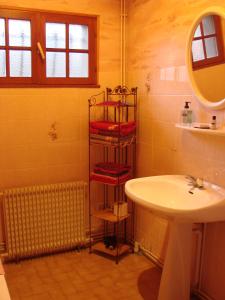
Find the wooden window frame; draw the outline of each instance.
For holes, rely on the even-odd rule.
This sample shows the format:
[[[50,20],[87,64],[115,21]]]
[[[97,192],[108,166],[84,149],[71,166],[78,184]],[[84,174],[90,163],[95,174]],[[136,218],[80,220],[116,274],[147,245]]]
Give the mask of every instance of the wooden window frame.
[[[7,77],[0,77],[0,87],[99,87],[98,83],[97,68],[97,16],[83,16],[75,14],[43,11],[37,10],[31,10],[9,9],[0,9],[0,18],[5,18],[6,46],[0,46],[0,50],[6,50],[6,71]],[[40,43],[45,54],[46,54],[45,25],[46,22],[62,23],[66,25],[66,49],[49,49],[55,52],[66,52],[66,78],[51,77],[51,78],[46,77],[46,59],[43,61],[37,47],[37,43]],[[22,50],[30,50],[32,57],[32,77],[9,77],[9,49]],[[31,47],[21,47],[9,46],[8,25],[8,19],[25,20],[31,20]],[[89,75],[87,78],[83,77],[73,78],[69,78],[69,52],[78,53],[88,53],[89,61],[88,60]],[[76,49],[69,49],[69,24],[84,25],[88,25],[88,50]]]
[[[224,48],[222,34],[221,21],[219,16],[213,15],[214,24],[215,28],[215,33],[213,34],[208,35],[204,35],[202,20],[199,24],[200,26],[201,36],[199,37],[193,37],[192,41],[201,40],[202,40],[204,53],[205,58],[202,60],[197,61],[193,61],[193,56],[192,59],[192,64],[193,70],[201,69],[204,68],[220,64],[225,63]],[[215,37],[217,45],[218,52],[218,56],[209,58],[207,58],[207,55],[205,43],[205,38]]]

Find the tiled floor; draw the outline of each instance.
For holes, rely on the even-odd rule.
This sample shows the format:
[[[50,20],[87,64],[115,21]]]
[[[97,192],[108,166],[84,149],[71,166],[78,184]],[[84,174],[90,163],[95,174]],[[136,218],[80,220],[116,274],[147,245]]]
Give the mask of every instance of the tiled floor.
[[[152,300],[156,300],[158,291],[161,273],[159,269],[152,264],[146,257],[133,254],[128,255],[122,259],[117,266],[113,261],[94,254],[89,254],[87,250],[83,250],[80,252],[71,252],[23,261],[18,264],[5,264],[6,278],[12,300],[59,300],[63,299],[80,300],[113,300],[136,300],[141,299]]]

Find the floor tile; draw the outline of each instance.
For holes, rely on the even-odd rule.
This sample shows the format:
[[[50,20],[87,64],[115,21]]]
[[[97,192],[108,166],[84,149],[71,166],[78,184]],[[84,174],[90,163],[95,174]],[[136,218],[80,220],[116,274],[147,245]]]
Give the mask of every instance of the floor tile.
[[[12,300],[96,300],[142,300],[157,300],[161,271],[148,259],[144,256],[133,254],[128,255],[121,260],[117,266],[114,261],[94,254],[89,254],[87,249],[79,252],[70,252],[32,259],[22,261],[18,264],[12,263],[5,264],[6,279]]]

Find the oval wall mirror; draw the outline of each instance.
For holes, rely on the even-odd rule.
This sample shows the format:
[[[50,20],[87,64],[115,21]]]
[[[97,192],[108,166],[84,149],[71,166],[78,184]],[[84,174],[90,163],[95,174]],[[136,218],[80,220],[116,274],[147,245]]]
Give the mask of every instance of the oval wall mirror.
[[[220,109],[225,108],[225,10],[217,7],[212,7],[203,12],[194,22],[190,31],[188,40],[186,57],[187,59],[187,65],[190,81],[195,94],[202,104],[209,108],[216,109]]]

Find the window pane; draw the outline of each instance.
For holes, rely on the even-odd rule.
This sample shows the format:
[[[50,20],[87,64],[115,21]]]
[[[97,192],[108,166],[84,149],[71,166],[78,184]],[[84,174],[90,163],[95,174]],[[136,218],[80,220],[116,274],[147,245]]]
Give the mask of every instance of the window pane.
[[[205,40],[206,52],[207,58],[216,57],[218,56],[217,42],[215,37],[211,37],[213,38],[206,38]]]
[[[86,78],[89,76],[88,63],[88,54],[86,53],[70,53],[69,56],[69,77],[81,77]]]
[[[0,45],[3,46],[5,45],[5,21],[4,19],[0,19]]]
[[[47,52],[46,55],[46,76],[49,77],[66,77],[66,54],[63,52]]]
[[[6,77],[6,55],[5,50],[0,50],[0,77]]]
[[[31,77],[31,51],[9,50],[10,68],[10,77]]]
[[[9,45],[12,46],[21,46],[30,47],[31,45],[31,26],[30,21],[22,20],[9,20]]]
[[[197,61],[202,60],[205,58],[204,53],[203,45],[202,40],[197,40],[192,42],[192,51],[193,61]]]
[[[69,28],[69,48],[72,49],[88,49],[88,26],[84,25],[71,25],[70,23]]]
[[[57,23],[46,23],[46,47],[49,48],[65,48],[66,43],[65,36],[66,28],[65,24]]]
[[[199,24],[194,34],[194,38],[202,36],[201,35],[201,31],[200,26]]]
[[[216,33],[215,32],[214,19],[212,15],[210,16],[204,17],[202,20],[204,35],[208,35]]]

